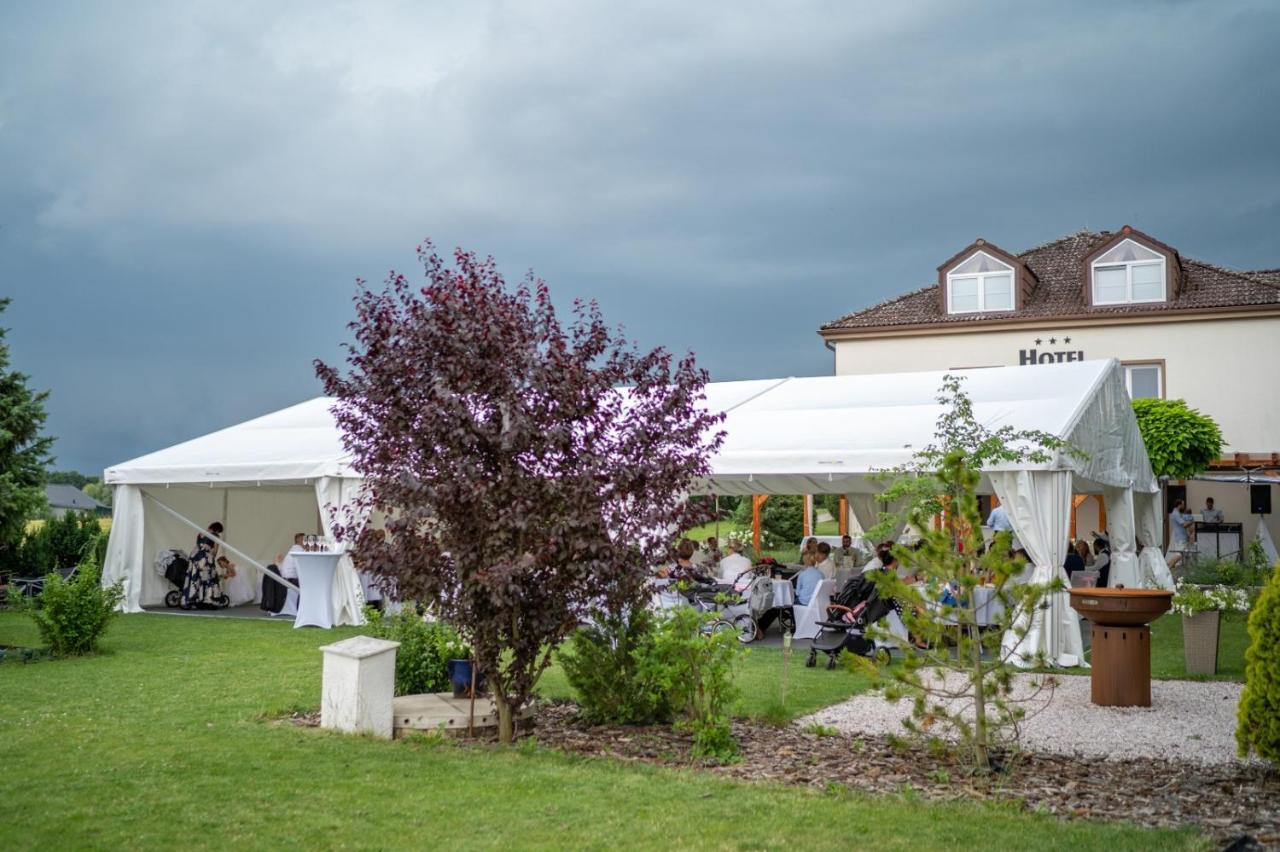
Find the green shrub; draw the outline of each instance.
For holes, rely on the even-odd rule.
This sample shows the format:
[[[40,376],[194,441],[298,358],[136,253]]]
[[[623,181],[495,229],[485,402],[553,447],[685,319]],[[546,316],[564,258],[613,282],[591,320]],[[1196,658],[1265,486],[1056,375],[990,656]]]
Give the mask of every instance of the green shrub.
[[[1268,562],[1260,542],[1255,540],[1245,550],[1240,560],[1229,558],[1203,558],[1195,561],[1184,578],[1185,582],[1200,585],[1223,585],[1238,588],[1247,588],[1261,586],[1266,583],[1271,573],[1271,566]]]
[[[69,513],[60,518],[48,518],[42,523],[31,528],[15,546],[5,551],[0,575],[23,577],[40,577],[52,570],[69,569],[94,556],[100,565],[105,552],[107,537],[102,531],[97,517],[78,513]]]
[[[691,607],[679,607],[658,623],[651,651],[644,656],[639,667],[640,675],[653,683],[667,696],[679,726],[694,733],[694,756],[730,760],[738,754],[729,726],[729,709],[738,694],[734,681],[735,666],[744,651],[732,630],[709,635],[703,629],[706,616]]]
[[[1193,476],[1204,470],[1221,455],[1223,439],[1219,426],[1212,418],[1189,407],[1185,401],[1177,399],[1143,398],[1134,400],[1132,404],[1140,431],[1154,472],[1157,476],[1181,479]]]
[[[776,495],[770,497],[761,506],[761,520],[762,546],[767,550],[779,547],[790,547],[799,542],[803,534],[803,497],[795,495]],[[742,499],[733,516],[734,523],[749,530],[752,525],[752,505],[750,499]]]
[[[425,621],[412,606],[406,606],[396,614],[388,616],[371,607],[366,608],[367,628],[373,636],[401,643],[396,653],[395,695],[421,694],[446,691],[451,687],[446,664],[451,659],[467,659],[471,654],[454,629],[443,623]]]
[[[71,580],[63,580],[57,572],[49,574],[40,595],[24,605],[34,620],[43,642],[48,645],[53,656],[60,657],[90,653],[96,650],[98,641],[113,617],[123,594],[120,583],[104,589],[101,584],[101,571],[97,559],[92,556],[84,562]]]
[[[638,609],[629,615],[604,615],[595,624],[584,626],[575,632],[556,654],[570,685],[574,689],[583,717],[594,723],[635,724],[671,721],[671,706],[666,694],[649,669],[642,670],[645,661],[652,656],[655,639],[655,616],[646,609]]]
[[[1246,652],[1245,685],[1238,708],[1237,745],[1240,756],[1247,756],[1251,751],[1280,767],[1280,564],[1276,564],[1268,583],[1263,590],[1249,617],[1248,624],[1250,644]]]

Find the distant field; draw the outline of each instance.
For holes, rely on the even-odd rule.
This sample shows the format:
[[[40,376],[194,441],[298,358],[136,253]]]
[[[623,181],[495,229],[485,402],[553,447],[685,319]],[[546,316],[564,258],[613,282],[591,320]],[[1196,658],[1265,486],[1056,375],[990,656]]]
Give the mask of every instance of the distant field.
[[[42,519],[27,521],[26,532],[30,533],[41,528],[46,522]],[[109,517],[103,517],[98,519],[100,527],[104,532],[109,532],[112,524],[112,519]]]

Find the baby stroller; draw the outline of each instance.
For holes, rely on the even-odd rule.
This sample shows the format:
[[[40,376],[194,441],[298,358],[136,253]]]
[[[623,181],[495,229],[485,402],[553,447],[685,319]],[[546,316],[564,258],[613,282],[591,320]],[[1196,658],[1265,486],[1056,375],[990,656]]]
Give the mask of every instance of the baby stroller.
[[[180,550],[173,549],[161,551],[155,561],[155,567],[158,574],[166,579],[175,588],[165,594],[165,605],[170,608],[178,608],[181,604],[181,591],[185,581],[185,577],[189,562],[185,554]]]
[[[716,618],[705,625],[704,630],[710,633],[717,633],[731,631],[736,634],[739,641],[745,644],[755,640],[757,632],[757,625],[749,610],[749,604],[738,597],[739,593],[730,585],[703,585],[690,588],[685,594],[690,604],[701,612],[715,612]],[[723,602],[724,595],[730,598],[739,598],[734,602]]]
[[[839,652],[846,651],[863,656],[871,656],[874,650],[874,642],[865,635],[867,626],[876,623],[894,609],[894,602],[881,597],[872,580],[864,575],[849,580],[827,608],[827,619],[816,622],[821,630],[811,642],[810,654],[806,662],[807,667],[815,667],[819,651],[828,654],[827,670],[834,669]]]

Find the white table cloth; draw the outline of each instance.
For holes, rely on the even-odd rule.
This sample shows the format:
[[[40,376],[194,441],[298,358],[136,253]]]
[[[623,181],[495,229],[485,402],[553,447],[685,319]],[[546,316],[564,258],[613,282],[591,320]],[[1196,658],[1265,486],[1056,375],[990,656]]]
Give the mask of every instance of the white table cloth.
[[[773,601],[774,607],[790,607],[795,604],[794,587],[789,580],[773,579]]]
[[[295,627],[314,626],[328,629],[333,626],[333,587],[337,566],[342,554],[338,552],[299,552],[292,554],[297,566],[300,591]]]
[[[1003,613],[1005,608],[1003,602],[997,597],[995,588],[990,586],[977,586],[972,591],[973,597],[976,604],[976,616],[978,626],[990,626]],[[950,623],[957,623],[955,614],[946,616],[946,620]],[[928,595],[927,590],[917,584],[923,594]],[[934,599],[933,605],[938,607],[942,606]]]

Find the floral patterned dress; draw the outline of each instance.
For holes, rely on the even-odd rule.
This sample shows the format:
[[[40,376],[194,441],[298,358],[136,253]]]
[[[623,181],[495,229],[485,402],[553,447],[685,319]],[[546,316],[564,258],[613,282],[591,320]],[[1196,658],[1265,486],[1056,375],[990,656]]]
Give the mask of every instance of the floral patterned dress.
[[[198,537],[196,550],[191,554],[182,592],[182,604],[184,608],[217,606],[221,600],[222,594],[212,543],[208,538]]]

